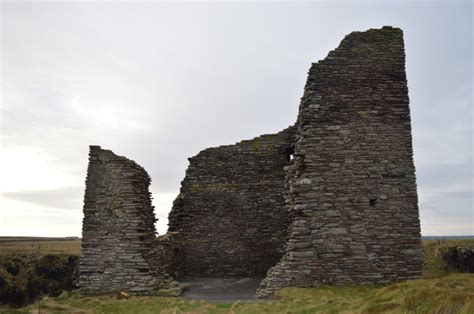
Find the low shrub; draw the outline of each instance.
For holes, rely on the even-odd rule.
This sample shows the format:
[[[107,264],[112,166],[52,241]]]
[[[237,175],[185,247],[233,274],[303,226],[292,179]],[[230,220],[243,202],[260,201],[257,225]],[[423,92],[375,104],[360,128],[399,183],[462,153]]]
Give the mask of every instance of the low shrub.
[[[3,256],[0,260],[0,304],[16,307],[20,307],[34,302],[44,296],[59,296],[63,290],[71,290],[75,288],[74,284],[77,274],[76,269],[78,262],[78,256],[64,254],[54,255],[22,254],[14,254],[7,256]]]

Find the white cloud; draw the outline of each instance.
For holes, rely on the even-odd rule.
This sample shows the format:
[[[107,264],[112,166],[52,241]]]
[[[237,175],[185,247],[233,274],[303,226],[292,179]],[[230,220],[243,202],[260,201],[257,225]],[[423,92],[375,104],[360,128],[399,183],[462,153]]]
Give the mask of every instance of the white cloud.
[[[53,189],[62,188],[65,186],[74,185],[77,181],[77,176],[71,174],[65,166],[57,163],[57,159],[53,156],[49,155],[46,151],[37,148],[19,147],[13,148],[5,148],[1,150],[0,161],[0,171],[1,175],[0,186],[0,192],[16,192],[24,190],[45,189]]]

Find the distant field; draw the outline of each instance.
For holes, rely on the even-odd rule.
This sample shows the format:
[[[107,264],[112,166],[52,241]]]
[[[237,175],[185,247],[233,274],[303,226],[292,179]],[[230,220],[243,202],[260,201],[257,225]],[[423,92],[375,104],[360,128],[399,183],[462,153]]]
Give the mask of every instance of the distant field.
[[[32,253],[55,254],[63,253],[67,254],[80,255],[81,251],[81,241],[79,238],[29,237],[0,237],[0,255],[7,255],[13,253]],[[440,263],[439,255],[437,260],[434,255],[438,255],[440,251],[447,247],[461,245],[470,247],[474,247],[474,236],[467,236],[465,237],[431,237],[423,239],[423,248],[425,256],[425,263],[428,263],[428,273],[434,269],[438,270],[436,263]],[[436,275],[430,274],[427,278],[431,278]],[[426,278],[427,273],[424,274]]]
[[[32,253],[53,254],[66,253],[64,254],[80,255],[81,251],[81,240],[77,238],[19,237],[0,237],[0,255],[7,255],[13,253]],[[471,235],[464,237],[452,237],[429,239],[423,239],[423,249],[425,257],[425,278],[431,278],[436,277],[441,273],[445,275],[446,271],[442,269],[442,263],[439,256],[441,251],[450,246],[456,246],[460,245],[474,248],[474,239]]]
[[[66,253],[64,254],[80,255],[81,249],[81,240],[78,238],[54,238],[32,237],[0,237],[0,255],[8,255],[14,253],[30,253],[53,254]]]

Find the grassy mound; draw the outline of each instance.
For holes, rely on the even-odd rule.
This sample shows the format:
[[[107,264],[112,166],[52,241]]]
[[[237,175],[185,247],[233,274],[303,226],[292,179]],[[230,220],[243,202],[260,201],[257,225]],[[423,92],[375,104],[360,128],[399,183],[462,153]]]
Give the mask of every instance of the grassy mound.
[[[474,239],[459,239],[455,240],[429,240],[423,241],[424,267],[424,271],[423,278],[435,278],[445,276],[451,273],[455,273],[458,271],[449,267],[448,266],[443,258],[443,254],[447,251],[449,247],[462,247],[467,248],[474,249]]]
[[[78,260],[78,256],[61,254],[55,255],[21,254],[14,254],[0,257],[0,304],[8,305],[16,307],[24,306],[33,302],[46,295],[53,296],[59,296],[63,290],[69,290],[73,289],[73,282],[75,278],[75,271]]]

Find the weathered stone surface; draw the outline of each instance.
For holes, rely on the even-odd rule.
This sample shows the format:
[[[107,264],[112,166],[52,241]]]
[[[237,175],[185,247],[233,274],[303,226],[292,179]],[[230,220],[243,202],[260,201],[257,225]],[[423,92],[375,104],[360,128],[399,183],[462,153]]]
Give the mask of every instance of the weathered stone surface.
[[[263,276],[270,267],[276,264],[283,254],[287,235],[286,230],[289,224],[289,217],[285,207],[283,195],[285,188],[285,172],[282,168],[289,163],[293,133],[293,128],[289,128],[277,134],[266,135],[232,145],[222,146],[201,151],[198,155],[189,159],[190,163],[178,197],[169,216],[169,231],[180,231],[185,241],[183,249],[184,274],[206,276]]]
[[[421,241],[405,62],[403,35],[401,29],[385,27],[349,34],[327,58],[312,65],[301,101],[296,124],[276,134],[266,135],[232,145],[206,149],[189,159],[190,163],[169,217],[169,234],[155,239],[154,219],[148,188],[150,180],[144,169],[130,160],[93,146],[91,150],[84,207],[83,254],[81,261],[81,285],[83,293],[98,293],[122,291],[139,294],[177,295],[182,287],[166,275],[237,276],[251,276],[266,275],[256,296],[266,296],[285,286],[314,286],[324,283],[384,283],[421,277],[422,270]]]
[[[415,172],[413,163],[408,92],[405,73],[405,59],[402,30],[385,26],[383,29],[352,33],[345,38],[337,49],[330,52],[326,59],[312,65],[301,102],[297,123],[297,134],[294,146],[295,157],[288,168],[287,181],[290,187],[300,183],[302,179],[319,180],[311,189],[291,189],[286,195],[286,201],[292,214],[288,243],[298,242],[303,230],[310,229],[312,248],[288,245],[281,261],[274,267],[270,269],[257,294],[265,296],[284,286],[312,286],[324,283],[380,283],[421,277],[422,263]],[[304,214],[296,209],[303,205],[306,209]],[[299,271],[305,267],[312,272]]]
[[[156,247],[160,254],[158,254],[159,259],[158,263],[165,273],[168,274],[174,278],[178,278],[184,275],[184,258],[183,253],[184,239],[181,233],[177,232],[172,232],[170,231],[165,234],[158,236],[156,240]]]
[[[82,248],[82,254],[79,267],[80,273],[79,286],[82,294],[96,294],[122,292],[145,295],[156,294],[158,289],[168,289],[171,279],[164,272],[163,267],[160,263],[164,259],[161,255],[163,251],[159,250],[155,238],[155,218],[149,190],[150,178],[145,170],[134,162],[97,146],[91,146],[84,201],[84,210]]]

